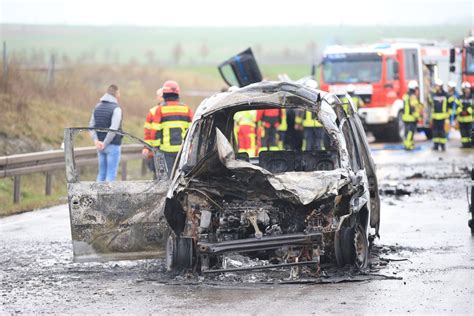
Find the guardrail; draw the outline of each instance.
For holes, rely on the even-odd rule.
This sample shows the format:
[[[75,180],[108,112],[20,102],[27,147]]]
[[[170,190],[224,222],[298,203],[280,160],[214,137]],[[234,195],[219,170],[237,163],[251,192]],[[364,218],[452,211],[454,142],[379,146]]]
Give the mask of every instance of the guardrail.
[[[36,173],[44,172],[46,177],[45,186],[45,195],[51,195],[52,177],[52,172],[60,169],[65,170],[65,165],[64,150],[52,150],[50,151],[4,156],[0,156],[0,178],[13,177],[14,181],[13,199],[15,204],[20,202],[21,182],[21,176]],[[121,152],[121,176],[123,181],[127,179],[127,160],[143,159],[141,153],[144,145],[136,144],[130,144],[128,145],[122,145]],[[88,166],[97,165],[97,153],[95,147],[81,147],[74,150],[76,166]],[[142,162],[142,173],[146,173],[146,166]]]

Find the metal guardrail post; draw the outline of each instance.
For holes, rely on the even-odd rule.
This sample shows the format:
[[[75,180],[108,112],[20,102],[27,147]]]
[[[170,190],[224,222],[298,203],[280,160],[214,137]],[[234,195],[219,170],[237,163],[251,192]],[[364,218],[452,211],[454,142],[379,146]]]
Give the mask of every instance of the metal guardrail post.
[[[122,161],[121,164],[121,180],[124,181],[127,179],[127,163],[126,161]]]
[[[14,204],[18,204],[20,202],[21,188],[20,190],[21,182],[21,176],[14,176],[14,188],[13,195]]]
[[[45,187],[45,194],[46,196],[50,196],[51,195],[52,179],[52,173],[50,172],[46,172]]]

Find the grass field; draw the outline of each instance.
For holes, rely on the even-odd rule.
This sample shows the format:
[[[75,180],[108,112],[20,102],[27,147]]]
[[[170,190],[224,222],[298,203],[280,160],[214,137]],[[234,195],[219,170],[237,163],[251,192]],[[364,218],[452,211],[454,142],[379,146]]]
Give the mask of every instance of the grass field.
[[[446,40],[459,45],[471,26],[460,24],[429,26],[302,26],[232,27],[217,28],[205,27],[147,27],[113,26],[100,27],[88,26],[44,26],[14,25],[2,24],[1,39],[6,41],[11,52],[32,58],[46,60],[49,54],[53,52],[60,58],[79,62],[122,63],[137,62],[167,64],[217,64],[232,55],[248,47],[252,47],[258,59],[264,64],[279,64],[283,63],[306,64],[310,62],[311,50],[315,48],[320,51],[328,44],[354,44],[378,41],[384,38],[420,38]]]

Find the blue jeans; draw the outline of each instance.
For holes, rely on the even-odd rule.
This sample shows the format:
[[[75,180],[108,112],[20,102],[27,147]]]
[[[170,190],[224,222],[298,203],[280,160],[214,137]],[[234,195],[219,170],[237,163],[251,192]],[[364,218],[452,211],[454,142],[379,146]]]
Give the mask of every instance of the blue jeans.
[[[120,145],[108,144],[102,151],[98,151],[99,169],[97,177],[97,181],[114,181],[116,177],[121,154],[121,149]]]

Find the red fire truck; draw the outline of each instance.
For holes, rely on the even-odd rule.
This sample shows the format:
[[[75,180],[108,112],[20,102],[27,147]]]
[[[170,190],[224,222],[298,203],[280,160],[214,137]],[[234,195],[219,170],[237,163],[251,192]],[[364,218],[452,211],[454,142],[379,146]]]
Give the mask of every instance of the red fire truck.
[[[398,141],[403,139],[404,127],[402,120],[403,98],[410,80],[416,80],[419,84],[421,102],[426,105],[430,87],[435,78],[440,78],[446,82],[455,76],[450,71],[450,55],[451,45],[432,42],[408,41],[395,40],[377,44],[353,47],[341,46],[330,46],[325,49],[320,69],[320,89],[344,96],[349,84],[355,85],[355,94],[362,98],[365,107],[359,109],[359,114],[368,131],[372,132],[377,140],[384,141]],[[429,114],[426,110],[418,125],[419,130],[424,130],[429,139],[431,134],[429,126]]]
[[[462,81],[468,81],[471,85],[471,90],[474,90],[474,28],[470,32],[470,36],[466,37],[463,42],[462,53]]]

